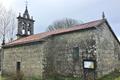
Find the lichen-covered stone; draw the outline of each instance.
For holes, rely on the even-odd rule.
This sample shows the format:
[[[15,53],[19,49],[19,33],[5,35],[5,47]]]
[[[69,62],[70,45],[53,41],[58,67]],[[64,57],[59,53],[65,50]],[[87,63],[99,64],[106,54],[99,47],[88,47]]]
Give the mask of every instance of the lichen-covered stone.
[[[103,24],[99,25],[99,27],[90,29],[81,30],[68,33],[65,33],[57,35],[52,36],[45,39],[45,42],[37,42],[33,44],[30,44],[6,48],[4,50],[3,70],[3,72],[10,73],[15,73],[16,71],[16,62],[19,61],[21,62],[21,71],[27,76],[31,76],[35,75],[36,76],[40,76],[46,78],[50,76],[56,75],[69,76],[79,77],[83,76],[83,65],[82,63],[84,58],[89,58],[89,57],[97,61],[97,67],[95,71],[96,75],[96,77],[101,77],[116,69],[119,69],[120,63],[120,44],[119,44],[106,24],[106,23]],[[74,60],[73,57],[74,52],[73,49],[74,47],[78,47],[79,49],[79,55],[78,60]]]

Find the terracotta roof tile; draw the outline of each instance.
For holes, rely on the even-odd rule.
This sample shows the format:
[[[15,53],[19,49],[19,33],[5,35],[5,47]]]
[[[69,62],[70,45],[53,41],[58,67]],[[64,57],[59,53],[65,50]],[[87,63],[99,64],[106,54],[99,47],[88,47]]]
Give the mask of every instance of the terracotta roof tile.
[[[41,41],[42,39],[47,37],[53,35],[64,33],[78,30],[86,29],[94,27],[100,24],[105,20],[102,19],[100,20],[93,21],[86,23],[74,26],[70,28],[64,29],[60,29],[52,31],[40,33],[36,34],[26,37],[15,40],[9,43],[6,43],[5,47],[6,46],[11,46],[23,44],[37,41]]]

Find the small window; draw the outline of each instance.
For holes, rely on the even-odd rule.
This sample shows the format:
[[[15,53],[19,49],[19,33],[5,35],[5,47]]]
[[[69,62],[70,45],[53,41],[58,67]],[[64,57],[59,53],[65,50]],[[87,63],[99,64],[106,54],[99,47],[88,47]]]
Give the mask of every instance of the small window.
[[[78,61],[79,59],[79,47],[74,47],[73,50],[73,59],[74,61]]]
[[[118,53],[118,60],[120,60],[120,53]]]
[[[17,62],[16,67],[16,71],[20,71],[21,62]]]

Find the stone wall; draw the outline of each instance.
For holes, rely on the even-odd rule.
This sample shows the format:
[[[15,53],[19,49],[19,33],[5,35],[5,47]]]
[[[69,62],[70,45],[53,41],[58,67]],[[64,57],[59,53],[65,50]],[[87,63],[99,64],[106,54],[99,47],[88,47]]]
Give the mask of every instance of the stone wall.
[[[102,27],[99,27],[97,32],[98,36],[96,37],[98,37],[96,41],[98,42],[96,42],[97,44],[97,71],[98,77],[100,77],[111,72],[112,71],[113,71],[119,67],[120,60],[119,62],[118,59],[118,54],[120,54],[120,46],[115,38],[106,24],[104,23],[104,24],[100,26]]]
[[[0,46],[0,72],[1,70],[1,61],[2,59],[1,58],[2,54],[2,50]]]
[[[95,29],[89,29],[87,30],[82,30],[78,31],[65,34],[56,35],[51,37],[51,39],[50,37],[47,44],[46,44],[47,46],[45,51],[47,52],[45,53],[46,59],[46,66],[44,66],[46,71],[47,75],[49,74],[53,74],[57,75],[55,74],[66,76],[76,76],[81,77],[83,73],[83,69],[82,65],[83,55],[87,53],[85,52],[87,47],[88,47],[89,43],[86,42],[88,39],[89,41],[96,38],[94,34],[95,34]],[[79,60],[78,60],[74,62],[73,58],[73,54],[74,54],[73,48],[74,48],[77,47],[79,48]]]
[[[88,56],[89,51],[88,51],[91,46],[94,46],[95,48],[95,52],[92,52],[92,56],[91,54],[89,55],[93,57],[92,58],[96,59],[97,63],[97,67],[96,72],[97,72],[97,76],[100,77],[112,71],[119,66],[120,66],[120,59],[118,59],[118,55],[120,58],[120,46],[108,28],[106,24],[103,24],[99,27],[90,29],[82,30],[77,31],[68,33],[51,36],[44,39],[46,41],[43,43],[37,43],[20,46],[8,48],[5,48],[4,51],[3,72],[6,73],[11,73],[16,72],[16,62],[21,62],[21,69],[25,75],[34,76],[32,75],[47,77],[54,75],[71,76],[75,76],[79,77],[83,76],[83,67],[82,62],[84,58]],[[75,61],[73,58],[74,50],[75,47],[79,48],[79,53],[78,60]]]
[[[35,44],[30,45],[32,44],[28,45],[20,46],[9,48],[5,48],[4,51],[3,71],[4,74],[8,73],[6,74],[11,74],[12,72],[12,74],[16,73],[16,64],[17,62],[21,62],[21,70],[24,74],[26,76],[35,76],[33,75],[38,76],[42,76],[43,66],[42,67],[43,52],[43,47],[45,46],[40,43],[36,44],[38,43],[33,43]]]
[[[57,35],[50,37],[47,44],[47,51],[45,55],[46,56],[46,61],[49,61],[45,64],[49,64],[46,69],[47,71],[47,73],[52,72],[54,72],[49,74],[58,74],[66,76],[79,76],[77,77],[83,76],[83,72],[82,61],[85,54],[88,54],[85,51],[86,49],[89,45],[89,43],[87,43],[87,40],[91,40],[91,39],[95,40],[96,52],[96,54],[94,56],[97,62],[97,70],[96,68],[97,77],[101,77],[113,71],[119,67],[120,63],[120,58],[118,61],[118,54],[120,54],[120,46],[116,40],[106,24],[105,23],[95,29],[85,30],[78,31],[70,33]],[[79,60],[76,62],[73,61],[73,48],[75,47],[79,47]],[[53,65],[50,65],[51,64]]]

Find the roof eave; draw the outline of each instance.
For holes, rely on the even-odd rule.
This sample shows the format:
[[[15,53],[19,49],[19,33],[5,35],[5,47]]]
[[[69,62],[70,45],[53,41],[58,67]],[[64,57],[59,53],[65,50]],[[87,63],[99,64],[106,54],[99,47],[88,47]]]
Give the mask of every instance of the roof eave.
[[[1,46],[4,48],[14,47],[19,46],[25,45],[33,43],[40,42],[41,43],[46,41],[42,39],[42,40],[31,41],[23,43],[16,44],[12,44]]]
[[[105,22],[110,30],[117,41],[120,46],[120,41],[119,40],[112,29],[107,20],[106,18],[105,21]]]

